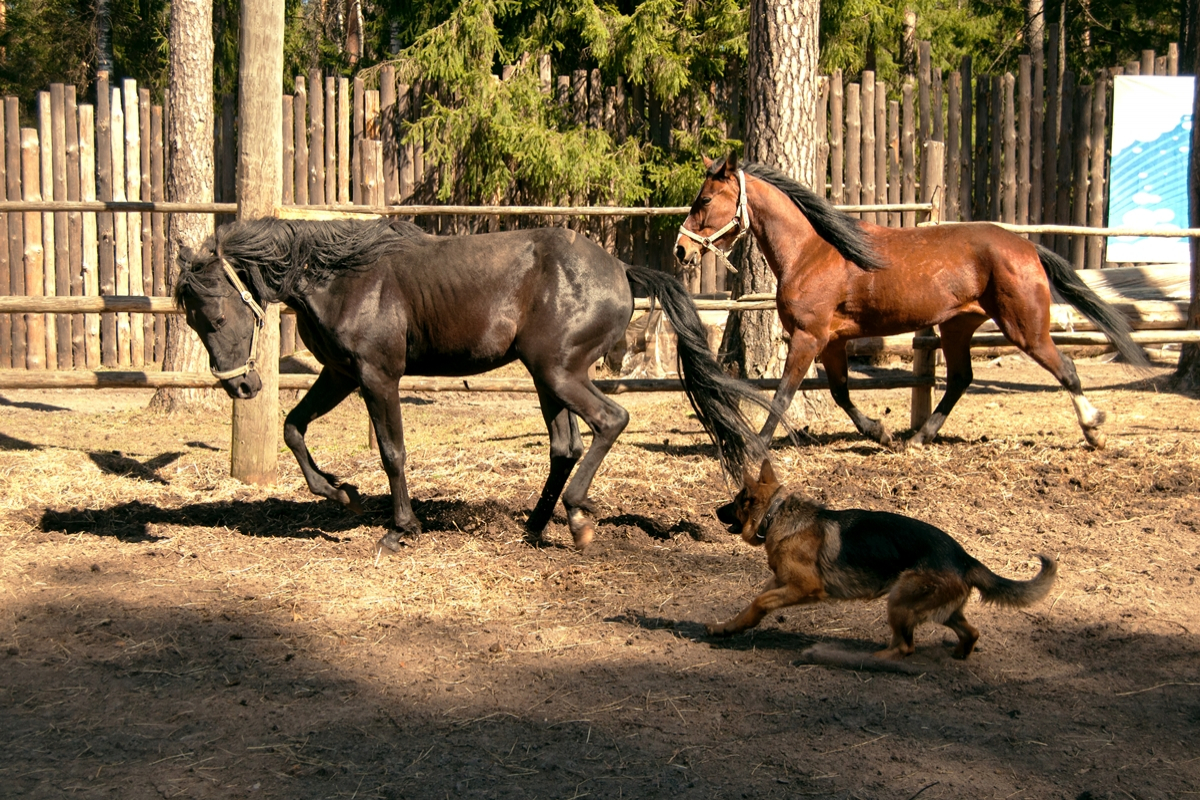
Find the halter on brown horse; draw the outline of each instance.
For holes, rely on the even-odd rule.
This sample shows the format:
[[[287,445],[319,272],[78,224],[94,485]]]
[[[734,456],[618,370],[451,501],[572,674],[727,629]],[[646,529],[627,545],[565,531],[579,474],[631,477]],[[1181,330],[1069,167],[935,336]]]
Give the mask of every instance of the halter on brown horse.
[[[782,378],[761,436],[768,442],[814,358],[821,357],[834,399],[863,434],[885,445],[893,445],[892,436],[878,420],[868,418],[849,400],[846,345],[850,339],[905,333],[936,325],[940,331],[947,372],[946,391],[933,414],[908,442],[918,447],[932,440],[972,379],[970,341],[975,330],[990,317],[1009,340],[1047,370],[1068,390],[1087,443],[1101,449],[1106,438],[1099,428],[1106,416],[1086,399],[1072,361],[1050,339],[1050,285],[1103,332],[1129,362],[1146,364],[1145,353],[1130,339],[1128,322],[1081,281],[1068,263],[1050,251],[1008,231],[986,223],[895,229],[858,221],[834,209],[827,201],[772,168],[750,163],[739,170],[733,154],[722,163],[707,162],[708,173],[677,240],[676,255],[684,264],[695,265],[706,248],[726,252],[749,226],[777,279],[777,310],[791,339]]]

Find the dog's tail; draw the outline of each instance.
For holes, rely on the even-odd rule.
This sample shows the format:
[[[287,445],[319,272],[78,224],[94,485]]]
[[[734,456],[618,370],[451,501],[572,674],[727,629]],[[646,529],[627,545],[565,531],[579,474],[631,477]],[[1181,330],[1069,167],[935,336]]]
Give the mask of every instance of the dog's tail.
[[[967,571],[965,577],[967,584],[980,590],[983,601],[1011,607],[1023,607],[1033,604],[1047,595],[1054,582],[1057,572],[1056,562],[1047,556],[1038,554],[1042,566],[1037,576],[1027,581],[1017,581],[998,576],[985,566],[978,562]]]

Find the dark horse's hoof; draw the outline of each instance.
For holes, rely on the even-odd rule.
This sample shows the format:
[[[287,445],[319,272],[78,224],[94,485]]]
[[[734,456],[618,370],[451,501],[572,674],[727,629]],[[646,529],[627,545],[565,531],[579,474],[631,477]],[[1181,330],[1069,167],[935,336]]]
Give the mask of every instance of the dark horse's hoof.
[[[406,542],[402,541],[407,537],[421,534],[421,529],[418,524],[415,528],[402,528],[390,531],[381,538],[377,543],[376,548],[377,554],[381,553],[385,550],[392,552],[398,552]]]
[[[365,512],[361,502],[361,498],[355,486],[348,484],[341,484],[337,489],[338,495],[337,500],[357,515],[363,515]]]

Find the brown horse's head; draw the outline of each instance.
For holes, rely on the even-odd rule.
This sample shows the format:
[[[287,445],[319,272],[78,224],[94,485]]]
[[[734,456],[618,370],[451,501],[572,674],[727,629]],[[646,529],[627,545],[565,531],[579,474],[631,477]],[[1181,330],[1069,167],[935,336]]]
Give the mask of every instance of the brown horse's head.
[[[675,253],[680,262],[687,266],[697,266],[705,250],[717,248],[726,253],[748,229],[748,213],[745,206],[744,189],[739,173],[736,151],[720,162],[704,159],[707,172],[705,179],[678,236]]]

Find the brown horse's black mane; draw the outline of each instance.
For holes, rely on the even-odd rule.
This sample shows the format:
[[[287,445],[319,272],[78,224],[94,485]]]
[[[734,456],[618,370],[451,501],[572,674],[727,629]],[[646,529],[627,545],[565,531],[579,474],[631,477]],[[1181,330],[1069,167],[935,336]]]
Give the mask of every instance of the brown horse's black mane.
[[[268,219],[234,222],[223,226],[205,244],[202,251],[183,265],[174,290],[177,304],[186,289],[202,295],[213,291],[208,285],[224,281],[223,277],[213,277],[207,268],[221,256],[246,277],[259,301],[263,303],[281,301],[293,295],[304,282],[318,281],[334,273],[366,268],[397,248],[404,239],[424,233],[415,225],[405,221],[368,220],[304,221]]]
[[[741,165],[744,172],[768,183],[786,195],[806,217],[818,235],[834,247],[844,258],[867,270],[881,269],[884,265],[865,235],[860,221],[837,209],[822,197],[776,169],[762,164],[750,163]],[[710,172],[723,168],[724,160],[714,164]]]

